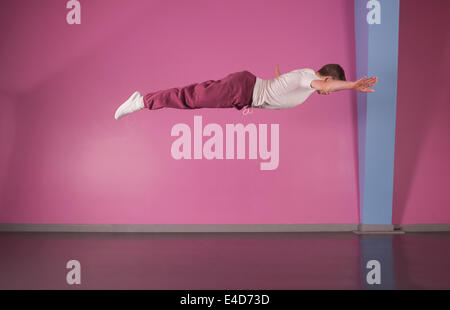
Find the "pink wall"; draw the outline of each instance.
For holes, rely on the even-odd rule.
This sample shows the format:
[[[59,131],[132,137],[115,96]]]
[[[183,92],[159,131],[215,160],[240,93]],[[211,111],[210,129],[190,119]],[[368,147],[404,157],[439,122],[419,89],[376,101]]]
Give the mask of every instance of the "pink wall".
[[[258,111],[246,116],[235,110],[168,110],[144,111],[117,121],[113,118],[115,109],[135,90],[149,91],[219,78],[235,71],[248,70],[263,78],[272,78],[276,62],[284,72],[303,67],[318,69],[324,63],[342,63],[350,80],[355,78],[355,52],[353,21],[353,0],[223,1],[198,0],[120,1],[80,0],[82,7],[82,24],[69,26],[66,22],[65,0],[34,1],[8,0],[0,3],[1,46],[0,51],[0,146],[0,223],[134,224],[178,224],[355,223],[359,222],[358,197],[356,101],[352,93],[344,92],[330,96],[315,95],[302,106],[282,111]],[[178,123],[187,123],[192,127],[194,115],[202,115],[204,124],[217,123],[224,128],[227,123],[279,124],[280,163],[276,170],[260,171],[260,160],[174,160],[171,156],[171,128]]]
[[[395,164],[393,222],[397,224],[450,223],[450,167],[449,163],[450,153],[450,96],[448,91],[450,66],[450,28],[448,22],[448,14],[450,10],[450,2],[446,0],[427,1],[419,0],[401,1],[400,10],[399,68]]]

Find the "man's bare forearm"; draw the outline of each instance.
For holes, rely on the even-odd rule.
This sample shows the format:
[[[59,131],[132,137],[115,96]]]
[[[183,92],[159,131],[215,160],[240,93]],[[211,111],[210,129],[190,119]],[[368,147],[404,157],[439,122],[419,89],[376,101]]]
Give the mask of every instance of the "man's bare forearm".
[[[325,92],[332,92],[344,90],[350,90],[354,88],[355,82],[348,81],[332,80],[330,81],[326,81],[324,87]]]
[[[316,80],[312,82],[312,87],[321,90],[326,93],[337,92],[335,91],[346,90],[350,90],[354,88],[355,82],[348,81],[332,80],[326,81]]]

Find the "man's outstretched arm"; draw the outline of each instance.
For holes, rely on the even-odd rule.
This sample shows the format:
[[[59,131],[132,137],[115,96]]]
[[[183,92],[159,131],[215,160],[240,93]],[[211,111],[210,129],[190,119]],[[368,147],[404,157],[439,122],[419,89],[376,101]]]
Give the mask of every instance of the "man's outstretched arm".
[[[323,94],[328,94],[336,91],[345,90],[353,90],[361,92],[374,92],[374,89],[369,88],[377,83],[378,79],[375,77],[367,78],[365,75],[364,77],[354,82],[349,81],[331,80],[325,80],[327,81],[319,80],[315,80],[311,82],[311,87],[316,89],[322,91]]]

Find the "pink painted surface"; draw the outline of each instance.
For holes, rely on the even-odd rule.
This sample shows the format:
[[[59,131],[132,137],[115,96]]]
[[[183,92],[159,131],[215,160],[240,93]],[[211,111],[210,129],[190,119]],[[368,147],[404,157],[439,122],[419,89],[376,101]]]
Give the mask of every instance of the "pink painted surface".
[[[450,2],[445,0],[428,1],[418,0],[401,1],[400,10],[399,68],[395,162],[394,181],[393,223],[401,224],[450,223],[450,167],[449,163],[450,153],[450,96],[448,91],[450,64],[450,28],[448,24],[448,12],[450,12]]]
[[[326,63],[341,63],[346,70],[348,78],[355,79],[355,50],[353,20],[353,0],[318,1],[210,1],[205,0],[183,1],[115,1],[81,0],[82,24],[69,26],[66,22],[65,0],[36,1],[8,0],[0,3],[1,46],[0,51],[0,140],[0,223],[132,224],[233,224],[358,223],[358,217],[356,103],[353,93],[344,92],[330,96],[313,95],[304,105],[283,111],[257,111],[246,116],[236,110],[171,110],[143,111],[117,121],[113,117],[116,108],[135,90],[150,91],[224,77],[231,72],[247,70],[262,78],[271,78],[278,62],[283,72],[305,67],[316,69]],[[175,138],[170,136],[172,125],[185,122],[192,127],[194,115],[202,115],[204,124],[217,123],[224,128],[227,123],[280,124],[280,165],[275,171],[259,170],[260,160],[174,160],[169,152]]]

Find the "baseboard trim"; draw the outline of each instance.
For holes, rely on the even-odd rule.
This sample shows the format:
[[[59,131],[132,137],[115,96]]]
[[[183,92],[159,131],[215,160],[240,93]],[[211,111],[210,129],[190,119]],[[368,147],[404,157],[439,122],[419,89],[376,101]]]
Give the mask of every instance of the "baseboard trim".
[[[100,232],[133,233],[193,233],[210,232],[214,233],[255,232],[349,232],[358,229],[358,224],[246,224],[229,224],[207,225],[200,224],[184,225],[168,225],[164,224],[144,225],[104,224],[81,224],[77,225],[69,224],[6,224],[0,224],[0,232]]]
[[[401,225],[346,224],[220,224],[214,225],[208,224],[174,225],[162,224],[140,225],[114,224],[46,224],[0,223],[0,232],[97,232],[120,233],[215,233],[276,232],[353,232],[358,234],[381,233],[428,232],[443,232],[450,231],[450,224],[423,224]]]
[[[450,231],[450,224],[412,224],[408,225],[400,225],[399,228],[404,231],[407,232],[441,232]]]
[[[358,230],[352,232],[359,235],[374,234],[404,234],[404,231],[393,225],[375,224],[359,224],[358,226]]]
[[[358,227],[358,231],[367,232],[373,231],[374,232],[390,232],[394,231],[395,227],[394,225],[376,224],[359,224]]]

